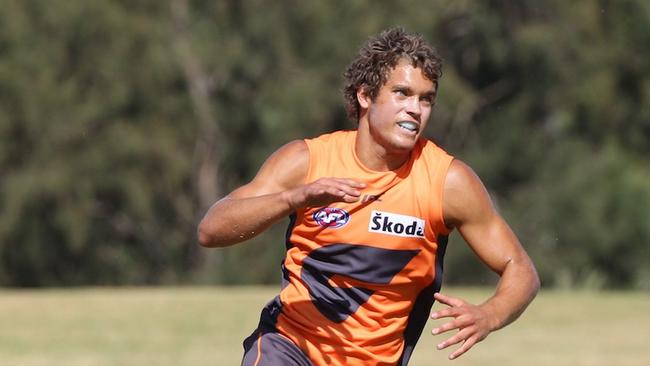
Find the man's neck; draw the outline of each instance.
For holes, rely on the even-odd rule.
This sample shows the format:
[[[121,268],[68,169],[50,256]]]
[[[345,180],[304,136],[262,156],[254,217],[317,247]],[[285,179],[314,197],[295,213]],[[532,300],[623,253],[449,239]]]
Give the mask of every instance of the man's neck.
[[[397,151],[399,152],[390,151],[375,140],[367,127],[367,124],[360,123],[358,129],[354,148],[357,156],[360,161],[365,167],[374,171],[395,171],[408,161],[410,155],[410,151]]]

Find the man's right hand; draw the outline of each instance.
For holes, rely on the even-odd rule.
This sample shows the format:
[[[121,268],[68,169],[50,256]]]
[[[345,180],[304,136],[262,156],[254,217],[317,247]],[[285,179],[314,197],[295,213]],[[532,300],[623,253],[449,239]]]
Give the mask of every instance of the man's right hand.
[[[292,209],[295,210],[306,207],[315,207],[326,206],[334,202],[345,202],[350,203],[358,201],[361,194],[360,190],[366,187],[365,183],[359,182],[352,179],[340,178],[321,178],[315,181],[284,192],[285,198]]]

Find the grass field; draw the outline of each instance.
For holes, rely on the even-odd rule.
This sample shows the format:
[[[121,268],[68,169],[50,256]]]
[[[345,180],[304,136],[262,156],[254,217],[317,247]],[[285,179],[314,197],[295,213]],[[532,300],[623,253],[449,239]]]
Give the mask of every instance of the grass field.
[[[157,365],[240,365],[241,341],[256,325],[260,308],[276,294],[276,288],[247,288],[193,287],[189,288],[122,288],[24,291],[0,290],[0,366],[67,365]],[[435,346],[443,337],[428,334],[434,324],[433,320],[428,324],[413,357],[411,365],[523,365],[527,366],[544,365],[617,365],[650,365],[650,294],[618,292],[542,292],[521,319],[511,326],[493,334],[460,359],[451,362],[446,359],[449,351],[436,351]],[[487,296],[486,290],[447,288],[446,293],[477,301]]]

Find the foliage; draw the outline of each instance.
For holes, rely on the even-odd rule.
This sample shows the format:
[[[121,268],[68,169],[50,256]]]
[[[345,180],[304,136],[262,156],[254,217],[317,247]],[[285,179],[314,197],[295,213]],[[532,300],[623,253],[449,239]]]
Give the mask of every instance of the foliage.
[[[649,288],[650,238],[650,111],[650,56],[650,4],[640,0],[563,2],[559,1],[441,1],[351,2],[248,1],[60,1],[50,2],[3,0],[0,18],[0,284],[14,286],[183,283],[193,281],[213,283],[266,283],[279,281],[278,265],[284,249],[283,223],[245,245],[218,251],[199,250],[194,239],[195,224],[211,201],[250,179],[268,154],[290,140],[355,125],[345,117],[341,94],[341,73],[364,39],[384,28],[397,25],[422,33],[433,42],[446,60],[439,98],[426,134],[475,168],[538,266],[545,285]],[[486,274],[455,237],[450,246],[446,278],[453,283],[485,282]]]

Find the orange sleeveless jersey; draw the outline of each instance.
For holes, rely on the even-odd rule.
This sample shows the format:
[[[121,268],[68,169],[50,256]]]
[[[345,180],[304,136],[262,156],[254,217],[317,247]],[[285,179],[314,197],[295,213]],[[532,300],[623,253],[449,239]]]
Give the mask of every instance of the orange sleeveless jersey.
[[[374,172],[363,166],[354,152],[356,131],[341,131],[306,140],[311,155],[307,183],[322,177],[352,178],[367,184],[360,201],[353,203],[334,203],[329,206],[303,209],[294,214],[287,233],[287,251],[283,266],[283,288],[279,296],[279,310],[274,318],[275,329],[299,346],[315,365],[405,365],[408,360],[428,318],[434,292],[439,292],[442,272],[442,258],[449,232],[442,220],[442,189],[447,170],[453,158],[431,142],[423,139],[418,141],[409,161],[396,171]]]

